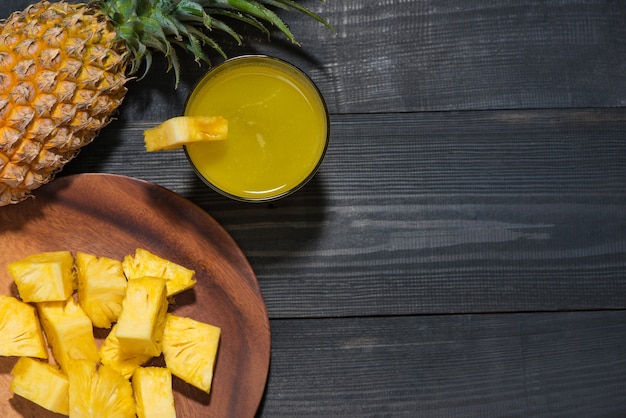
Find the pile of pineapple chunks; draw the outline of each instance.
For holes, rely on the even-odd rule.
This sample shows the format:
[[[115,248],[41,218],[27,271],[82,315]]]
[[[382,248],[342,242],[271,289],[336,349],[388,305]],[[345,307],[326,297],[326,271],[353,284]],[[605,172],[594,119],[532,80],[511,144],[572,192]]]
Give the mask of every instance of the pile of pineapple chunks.
[[[195,272],[138,247],[134,253],[118,260],[82,252],[59,251],[38,253],[9,264],[8,268],[18,290],[19,298],[0,294],[0,355],[19,357],[12,371],[11,391],[51,411],[72,417],[176,417],[171,377],[173,375],[206,392],[210,390],[221,331],[218,327],[167,312],[173,296],[194,286]],[[110,330],[99,348],[94,337],[94,327]],[[150,360],[162,355],[166,367],[150,366]],[[53,355],[49,360],[48,345]]]

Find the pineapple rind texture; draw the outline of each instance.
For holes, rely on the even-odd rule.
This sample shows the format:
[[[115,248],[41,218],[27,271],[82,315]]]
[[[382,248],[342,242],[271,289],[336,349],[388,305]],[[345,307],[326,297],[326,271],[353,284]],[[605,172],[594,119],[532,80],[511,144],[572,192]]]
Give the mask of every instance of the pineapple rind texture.
[[[73,293],[75,286],[74,259],[70,251],[55,251],[35,254],[9,264],[8,269],[17,287],[21,299],[26,302],[64,301]]]
[[[19,202],[28,197],[34,189],[50,181],[63,166],[74,157],[83,146],[91,142],[100,130],[110,122],[112,115],[120,105],[125,95],[127,77],[125,73],[129,53],[117,38],[115,31],[102,12],[92,5],[42,1],[13,14],[0,24],[0,206]]]
[[[123,273],[121,261],[105,257],[100,257],[82,252],[76,252],[76,267],[78,284],[77,295],[79,303],[92,322],[95,327],[109,329],[118,318],[121,312],[123,299],[126,293],[126,278]]]
[[[210,392],[217,353],[221,332],[221,328],[189,318],[178,316],[168,313],[166,319],[162,345],[163,353],[166,365],[172,374],[180,378],[186,382],[208,393]]]
[[[141,278],[129,279],[121,313],[118,320],[115,335],[119,342],[121,350],[126,353],[135,354],[143,354],[158,357],[161,353],[161,342],[168,306],[165,279],[158,277],[143,277]]]
[[[160,277],[166,279],[167,292],[167,296],[170,297],[180,293],[185,290],[190,289],[196,283],[195,272],[180,265],[156,255],[149,251],[142,248],[137,248],[134,254],[125,256],[122,262],[124,272],[127,278],[130,279],[149,276],[154,277]]]
[[[142,367],[135,370],[132,377],[132,384],[137,410],[137,414],[138,418],[175,418],[176,416],[172,385],[172,377],[171,373],[167,368],[157,367]]]
[[[12,370],[13,379],[9,387],[11,392],[31,401],[50,411],[65,415],[69,415],[69,397],[68,393],[69,387],[67,378],[56,366],[28,357],[20,357],[16,363]]]
[[[42,329],[34,307],[15,298],[10,296],[0,295],[0,355],[5,356],[24,356],[44,359],[48,359],[48,352],[43,335]]]
[[[67,365],[71,359],[86,359],[96,362],[100,361],[91,321],[78,304],[71,296],[66,302],[42,302],[37,304],[37,309],[48,343],[51,347],[54,358],[64,372],[67,372]]]

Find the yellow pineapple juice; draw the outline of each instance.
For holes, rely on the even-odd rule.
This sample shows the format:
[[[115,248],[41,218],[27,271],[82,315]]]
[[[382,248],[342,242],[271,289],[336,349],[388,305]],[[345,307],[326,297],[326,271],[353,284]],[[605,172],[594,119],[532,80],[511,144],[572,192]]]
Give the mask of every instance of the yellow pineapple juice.
[[[324,156],[328,140],[328,118],[325,104],[318,90],[308,77],[286,62],[265,56],[246,56],[228,60],[208,73],[192,91],[185,108],[185,115],[203,115],[224,116],[228,121],[228,138],[223,141],[190,144],[185,147],[186,153],[198,175],[215,190],[235,199],[249,201],[266,201],[280,198],[300,188],[314,175]]]

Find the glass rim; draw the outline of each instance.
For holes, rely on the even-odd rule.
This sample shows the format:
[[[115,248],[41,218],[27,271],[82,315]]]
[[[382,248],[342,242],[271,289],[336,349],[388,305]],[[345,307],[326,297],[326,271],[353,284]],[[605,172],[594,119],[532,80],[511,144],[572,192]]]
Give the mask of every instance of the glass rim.
[[[301,77],[306,83],[310,85],[315,96],[319,99],[323,112],[326,132],[323,147],[315,165],[306,177],[295,186],[277,195],[261,197],[245,197],[230,193],[222,189],[207,179],[200,171],[194,162],[189,153],[187,146],[183,146],[186,157],[197,177],[214,191],[224,196],[237,201],[252,203],[263,203],[276,201],[293,194],[308,184],[317,173],[325,157],[330,141],[330,118],[326,102],[319,88],[309,75],[297,66],[281,58],[263,54],[246,54],[226,59],[221,63],[212,67],[194,84],[186,98],[182,114],[186,114],[191,98],[201,84],[212,77],[217,73],[221,71],[227,66],[238,64],[243,64],[247,61],[260,61],[273,62],[288,68]]]

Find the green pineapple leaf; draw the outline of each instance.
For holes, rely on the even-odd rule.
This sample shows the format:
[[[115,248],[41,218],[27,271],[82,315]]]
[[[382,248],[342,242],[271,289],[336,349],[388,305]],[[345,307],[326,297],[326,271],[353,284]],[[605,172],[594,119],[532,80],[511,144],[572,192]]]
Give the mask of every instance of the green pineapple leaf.
[[[268,25],[276,28],[293,43],[298,45],[294,35],[284,21],[271,9],[294,10],[312,18],[333,30],[331,26],[320,16],[293,0],[95,0],[116,29],[118,39],[124,42],[133,57],[128,74],[133,75],[143,66],[145,71],[138,79],[144,78],[152,65],[152,52],[156,51],[162,53],[168,61],[168,71],[173,69],[177,87],[180,79],[180,64],[172,44],[182,48],[192,54],[197,62],[204,62],[211,66],[210,60],[203,49],[206,45],[226,59],[226,55],[218,43],[205,32],[216,30],[226,33],[240,45],[242,41],[242,36],[224,21],[213,17],[218,16],[239,21],[251,26],[270,36]]]

